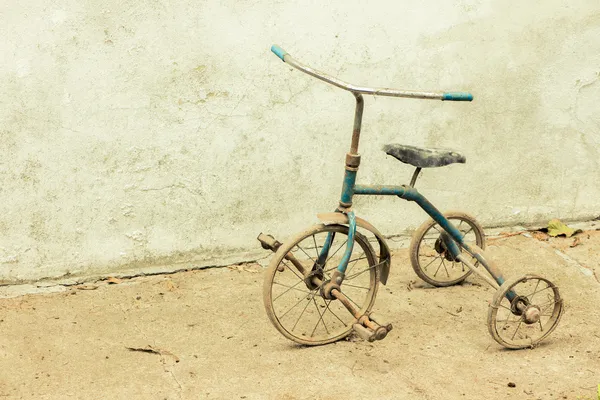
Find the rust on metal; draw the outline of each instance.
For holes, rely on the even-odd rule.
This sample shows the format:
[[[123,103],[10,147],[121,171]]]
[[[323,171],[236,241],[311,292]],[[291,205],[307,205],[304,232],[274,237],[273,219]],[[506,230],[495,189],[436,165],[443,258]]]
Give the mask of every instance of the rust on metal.
[[[281,245],[281,243],[275,239],[272,235],[260,233],[257,238],[261,244],[262,248],[266,250],[270,250],[274,252],[278,250]]]
[[[285,256],[284,258],[291,262],[298,270],[302,275],[306,275],[306,271],[304,267],[300,261],[290,252],[288,252]]]
[[[391,253],[383,235],[371,224],[367,221],[359,217],[356,217],[356,226],[366,229],[375,235],[380,246],[379,259],[379,264],[381,264],[380,271],[380,282],[384,285],[386,285],[389,274],[390,267]],[[317,214],[317,218],[324,223],[348,224],[348,216],[339,212],[334,212],[332,213],[323,213]]]
[[[347,167],[358,168],[360,164],[361,156],[357,154],[346,153],[346,161],[345,163]]]
[[[350,154],[354,154],[357,155],[360,136],[361,130],[362,118],[364,107],[364,100],[361,94],[352,92],[356,99],[356,105],[354,122],[352,139],[351,144]]]

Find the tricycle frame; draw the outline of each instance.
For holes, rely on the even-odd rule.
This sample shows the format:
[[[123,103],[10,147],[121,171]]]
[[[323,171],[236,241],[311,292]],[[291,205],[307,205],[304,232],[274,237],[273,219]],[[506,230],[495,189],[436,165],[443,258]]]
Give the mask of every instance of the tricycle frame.
[[[352,234],[356,228],[352,206],[353,196],[360,195],[397,196],[405,200],[415,202],[444,229],[449,236],[444,237],[445,245],[456,259],[460,258],[467,267],[480,276],[493,287],[497,289],[506,281],[499,270],[474,249],[464,242],[461,234],[455,226],[429,201],[414,187],[420,168],[415,171],[410,185],[362,185],[356,184],[356,178],[360,163],[360,156],[358,152],[364,108],[364,100],[360,93],[352,91],[356,99],[356,104],[352,138],[350,149],[346,156],[346,163],[342,189],[338,207],[338,211],[349,215],[349,224]],[[343,278],[352,248],[353,242],[349,239],[345,254],[337,268]],[[488,272],[492,279],[459,254],[461,248],[479,261]],[[330,246],[326,245],[322,250],[321,258],[326,256]],[[511,301],[515,295],[511,290],[507,296]],[[377,90],[373,90],[371,94],[376,95],[380,94]],[[403,92],[404,97],[407,92]]]

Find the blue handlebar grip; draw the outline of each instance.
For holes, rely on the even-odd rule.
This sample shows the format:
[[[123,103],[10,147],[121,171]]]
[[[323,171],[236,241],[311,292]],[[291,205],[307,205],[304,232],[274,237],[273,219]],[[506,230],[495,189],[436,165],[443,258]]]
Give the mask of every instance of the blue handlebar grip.
[[[457,101],[471,101],[473,100],[473,96],[471,93],[465,92],[448,92],[443,94],[442,100]]]
[[[271,50],[274,54],[278,56],[281,60],[285,62],[284,57],[287,53],[287,52],[277,45],[272,45]]]

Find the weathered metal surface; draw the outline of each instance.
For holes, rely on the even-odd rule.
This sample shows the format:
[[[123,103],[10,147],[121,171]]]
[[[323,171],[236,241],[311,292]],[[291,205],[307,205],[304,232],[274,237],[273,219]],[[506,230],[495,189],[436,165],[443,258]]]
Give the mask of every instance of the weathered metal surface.
[[[385,322],[381,316],[377,314],[373,313],[369,314],[369,319],[374,322],[383,327],[389,332],[393,329],[393,325],[390,323]]]
[[[421,168],[419,167],[417,167],[414,172],[409,185],[411,187],[415,187],[416,181],[421,171]]]
[[[361,156],[357,154],[346,153],[346,159],[345,163],[347,167],[354,168],[358,168],[360,164]]]
[[[352,154],[358,154],[358,149],[361,130],[363,112],[364,110],[364,101],[363,97],[359,94],[354,93],[356,100],[355,114],[353,127],[353,131],[350,152]]]
[[[309,75],[340,88],[344,89],[357,94],[363,94],[385,96],[410,98],[443,100],[445,94],[443,93],[416,91],[402,90],[387,88],[372,88],[351,84],[310,67],[294,59],[289,53],[285,53],[285,62],[295,68]]]
[[[375,235],[378,241],[380,248],[379,254],[380,272],[380,282],[384,285],[386,285],[389,274],[390,267],[391,253],[383,235],[371,224],[367,221],[359,217],[355,217],[356,225],[369,231]],[[348,224],[348,218],[346,214],[333,212],[334,213],[322,213],[316,215],[323,223]]]
[[[354,193],[354,189],[357,171],[351,171],[346,169],[345,172],[343,183],[342,191],[340,199],[340,203],[345,205],[352,204],[352,198]]]
[[[426,148],[408,145],[396,144],[388,144],[383,147],[383,151],[389,155],[404,163],[412,165],[416,167],[427,168],[441,167],[455,163],[466,163],[466,157],[458,151],[450,149],[436,148]]]
[[[331,247],[332,244],[335,237],[335,233],[333,232],[329,232],[321,250],[318,257],[317,262],[320,266],[324,266],[330,251]]]
[[[471,270],[481,277],[493,287],[497,289],[501,286],[495,281],[478,268],[473,264],[470,261],[467,257],[465,257],[461,254],[456,258],[463,263]]]
[[[346,273],[345,272],[353,250],[354,246],[354,238],[356,230],[356,221],[354,212],[350,210],[350,212],[346,214],[348,218],[348,223],[349,229],[348,234],[348,238],[345,252],[336,270],[343,274]]]
[[[373,331],[366,328],[362,325],[358,324],[354,324],[353,326],[353,330],[354,330],[356,334],[364,340],[369,342],[373,342],[375,339],[375,335]]]
[[[342,284],[344,277],[344,273],[340,272],[339,270],[335,270],[332,275],[330,280],[321,286],[321,295],[325,298],[330,300],[335,298],[332,294],[332,290],[341,290],[340,285]]]
[[[493,338],[504,347],[516,349],[533,347],[549,335],[558,325],[564,310],[564,304],[557,287],[549,280],[536,275],[526,275],[506,281],[496,292],[488,309],[488,318],[487,322],[489,331]],[[519,317],[516,329],[506,329],[507,319],[506,315],[499,315],[498,312],[508,310]],[[519,291],[521,295],[510,301],[508,293]],[[539,318],[543,315],[548,318],[543,325]],[[535,295],[544,290],[544,295]],[[520,329],[524,330],[523,334],[518,334]]]
[[[257,238],[261,244],[262,248],[266,250],[270,250],[274,252],[276,252],[281,245],[281,243],[275,239],[272,235],[268,235],[261,233],[260,233]]]
[[[502,273],[493,261],[485,258],[485,254],[483,250],[476,246],[470,246],[463,242],[462,247],[476,259],[488,272],[494,279],[498,286],[501,286],[505,281]],[[510,301],[516,294],[509,290],[508,294]]]
[[[402,197],[407,190],[407,186],[403,185],[400,186],[396,185],[360,185],[356,184],[354,188],[354,195],[391,195],[398,196]]]

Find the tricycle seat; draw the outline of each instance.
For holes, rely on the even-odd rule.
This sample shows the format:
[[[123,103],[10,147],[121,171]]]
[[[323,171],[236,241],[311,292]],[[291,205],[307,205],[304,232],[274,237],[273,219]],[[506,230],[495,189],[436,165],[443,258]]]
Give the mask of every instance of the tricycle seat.
[[[466,163],[466,157],[462,154],[454,150],[441,148],[424,148],[415,146],[395,144],[388,144],[383,147],[383,150],[388,154],[403,162],[419,168],[427,168],[444,166],[455,163]]]

